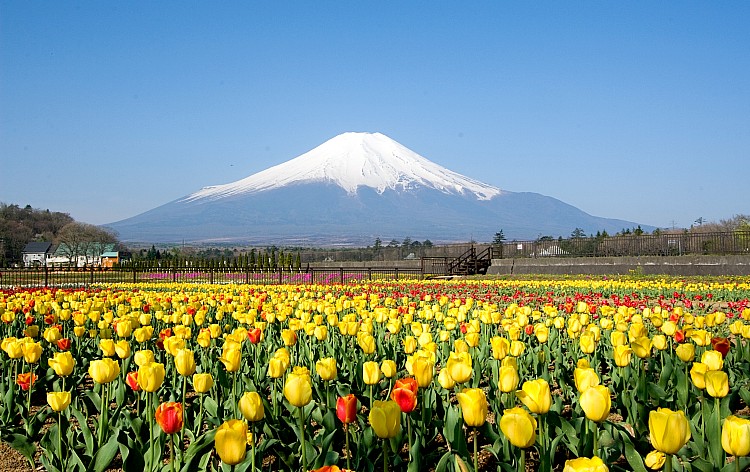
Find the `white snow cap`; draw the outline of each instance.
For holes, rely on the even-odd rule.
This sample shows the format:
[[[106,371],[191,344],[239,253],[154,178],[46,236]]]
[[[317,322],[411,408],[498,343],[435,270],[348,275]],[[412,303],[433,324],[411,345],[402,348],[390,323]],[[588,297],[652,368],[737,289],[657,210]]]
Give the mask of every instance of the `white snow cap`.
[[[473,193],[479,200],[488,200],[500,194],[500,189],[451,171],[430,161],[381,133],[370,133],[348,132],[335,137],[306,153],[295,158],[232,183],[206,187],[184,198],[183,202],[204,199],[216,199],[244,194],[251,194],[279,188],[293,184],[308,182],[326,182],[335,184],[354,194],[359,186],[371,187],[381,193],[388,189],[397,190],[408,190],[423,186],[451,194]]]

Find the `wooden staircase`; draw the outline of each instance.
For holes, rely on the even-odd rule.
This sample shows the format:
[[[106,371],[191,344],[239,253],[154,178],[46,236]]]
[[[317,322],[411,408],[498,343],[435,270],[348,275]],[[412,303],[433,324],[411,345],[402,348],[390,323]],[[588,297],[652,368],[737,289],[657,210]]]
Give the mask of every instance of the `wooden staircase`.
[[[478,254],[474,246],[456,258],[448,262],[447,269],[448,275],[475,275],[480,274],[485,275],[493,257],[493,251],[491,246]]]

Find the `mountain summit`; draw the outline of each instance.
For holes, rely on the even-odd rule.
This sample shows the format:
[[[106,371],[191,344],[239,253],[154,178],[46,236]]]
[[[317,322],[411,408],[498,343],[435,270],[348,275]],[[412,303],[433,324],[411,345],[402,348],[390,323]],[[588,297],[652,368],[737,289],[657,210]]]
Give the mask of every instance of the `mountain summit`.
[[[551,197],[529,192],[509,192],[454,172],[436,164],[380,133],[344,133],[293,159],[231,183],[205,187],[184,197],[130,218],[107,225],[118,233],[121,240],[137,242],[233,242],[258,245],[328,246],[333,245],[371,245],[377,237],[384,241],[395,239],[430,240],[436,243],[464,242],[474,239],[487,242],[501,229],[508,239],[529,240],[540,236],[567,236],[578,227],[588,234],[603,230],[612,233],[637,226],[634,222],[596,217]]]
[[[340,186],[350,194],[356,194],[359,187],[371,187],[381,194],[386,190],[409,191],[420,187],[433,189],[444,193],[457,195],[472,194],[481,200],[488,200],[500,194],[500,189],[451,171],[430,161],[381,133],[360,133],[350,132],[336,136],[308,152],[288,161],[232,183],[206,187],[184,198],[184,202],[252,194],[275,189],[294,184],[315,183],[331,183]]]

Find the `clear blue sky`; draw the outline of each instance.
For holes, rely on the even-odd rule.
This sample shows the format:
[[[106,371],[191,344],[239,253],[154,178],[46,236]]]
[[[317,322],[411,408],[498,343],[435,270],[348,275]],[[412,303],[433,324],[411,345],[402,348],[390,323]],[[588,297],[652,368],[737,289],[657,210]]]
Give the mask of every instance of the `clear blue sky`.
[[[536,192],[555,197],[596,216],[620,218],[661,227],[688,226],[700,217],[711,222],[750,212],[750,2],[530,2],[302,1],[58,2],[0,0],[0,201],[70,213],[75,219],[99,225],[133,216],[207,186],[234,181],[299,155],[345,131],[382,132],[442,166],[507,190]]]

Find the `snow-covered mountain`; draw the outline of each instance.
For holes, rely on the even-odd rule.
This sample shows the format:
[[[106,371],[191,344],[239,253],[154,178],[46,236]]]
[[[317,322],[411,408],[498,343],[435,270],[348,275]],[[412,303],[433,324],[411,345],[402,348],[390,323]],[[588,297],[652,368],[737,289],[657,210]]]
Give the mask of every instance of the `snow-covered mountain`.
[[[602,230],[612,233],[637,226],[634,222],[596,217],[553,198],[530,192],[509,192],[451,171],[430,161],[386,136],[378,133],[344,133],[293,159],[231,183],[205,187],[184,197],[130,218],[106,225],[118,232],[121,241],[146,242],[215,241],[286,245],[371,245],[376,238],[386,241],[408,237],[417,240],[429,239],[435,243],[477,241],[489,241],[501,228],[508,239],[534,239],[540,235],[567,236],[577,227],[592,234]]]
[[[359,187],[371,187],[381,194],[386,190],[407,191],[421,187],[434,189],[449,194],[461,195],[472,194],[481,200],[488,200],[500,194],[500,189],[456,173],[434,163],[381,133],[359,133],[351,132],[339,135],[308,152],[288,161],[234,182],[222,185],[206,187],[180,200],[186,202],[218,199],[278,189],[292,184],[313,183],[328,183],[337,185],[351,194],[356,194]]]

